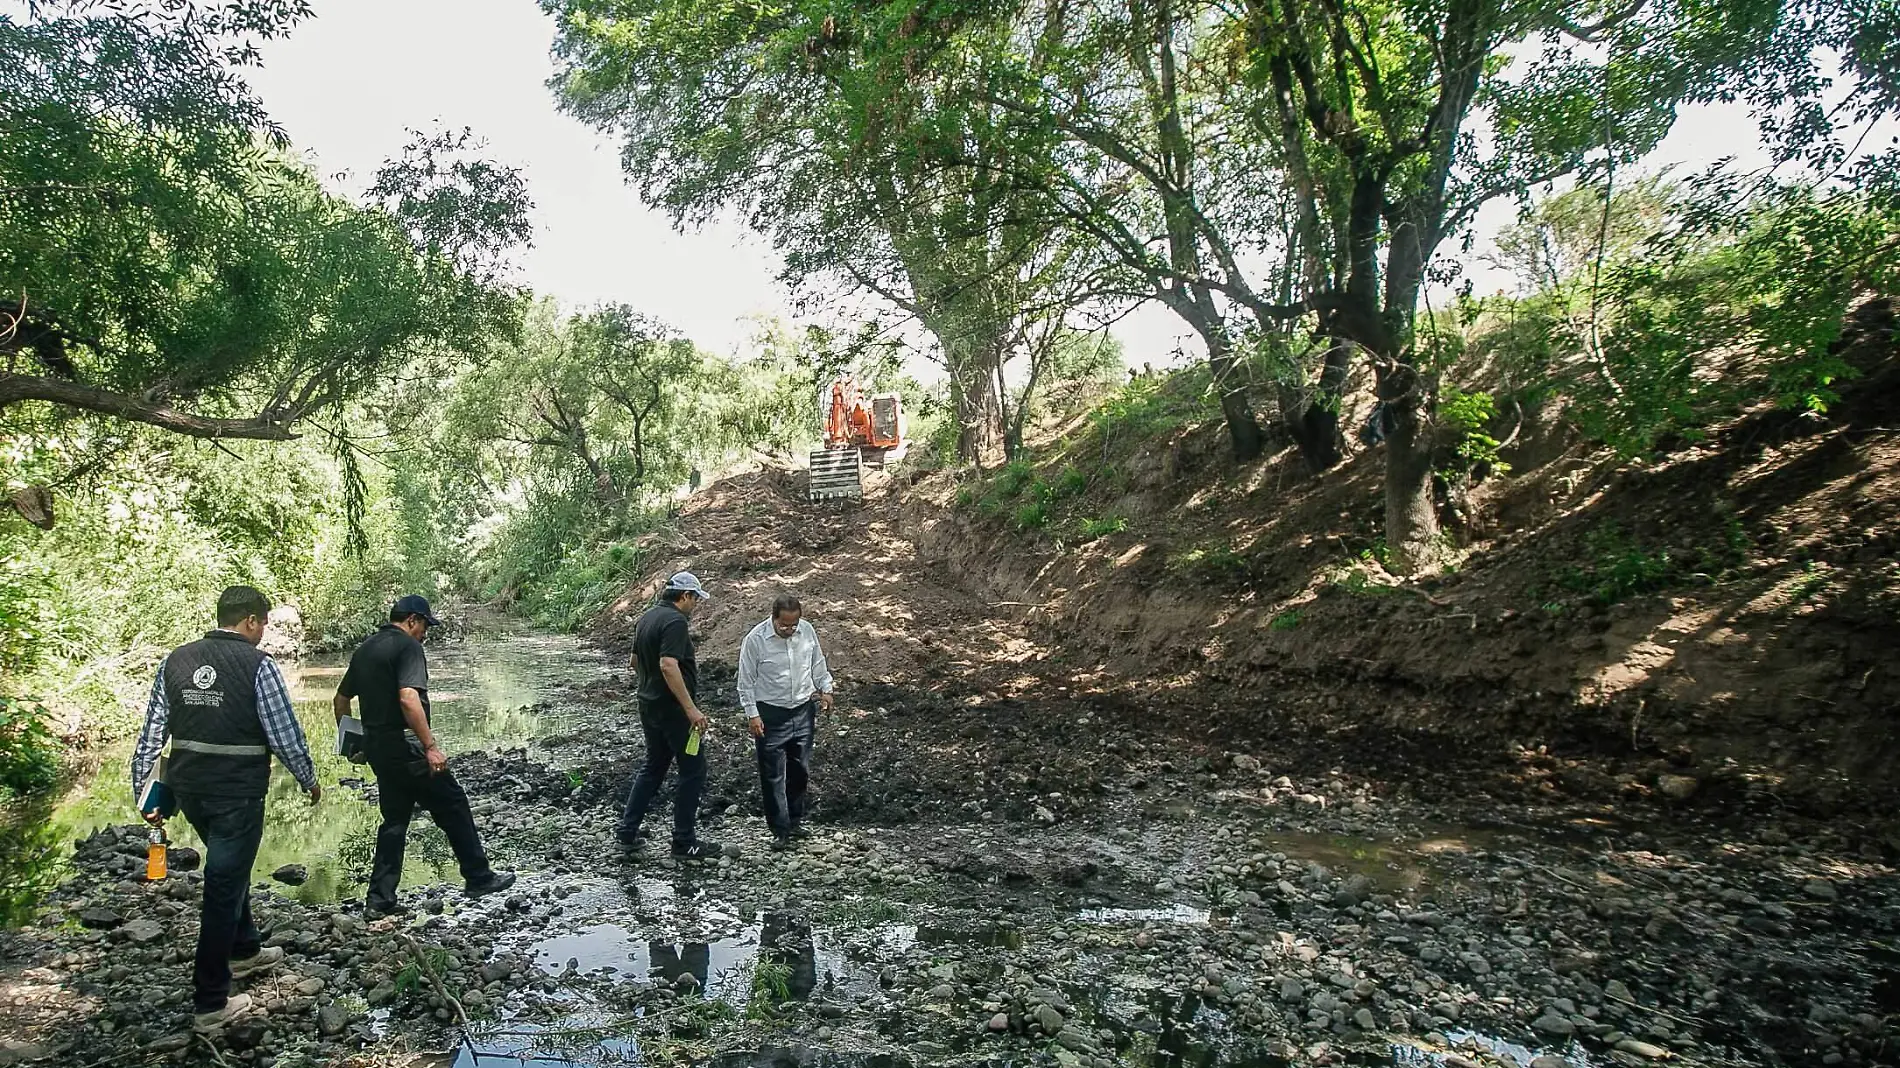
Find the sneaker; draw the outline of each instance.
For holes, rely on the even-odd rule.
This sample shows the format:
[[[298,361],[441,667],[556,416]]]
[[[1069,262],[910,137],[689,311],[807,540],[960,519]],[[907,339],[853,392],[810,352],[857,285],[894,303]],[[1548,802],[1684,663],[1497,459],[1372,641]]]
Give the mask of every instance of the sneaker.
[[[478,897],[506,890],[515,884],[517,876],[514,872],[492,872],[485,881],[468,884],[465,888],[465,894],[470,897]]]
[[[218,1009],[196,1014],[193,1020],[192,1029],[199,1033],[209,1033],[217,1030],[232,1020],[249,1011],[252,1004],[252,997],[246,993],[231,994],[224,1006]]]
[[[775,852],[784,852],[792,850],[794,846],[793,836],[776,836],[775,834],[769,848]]]
[[[795,839],[805,840],[814,837],[814,833],[808,828],[802,825],[795,825],[791,831],[791,837]]]
[[[243,979],[273,969],[285,959],[285,951],[280,947],[264,947],[252,956],[230,961],[230,969],[233,979]]]
[[[721,855],[722,848],[718,843],[705,840],[700,840],[685,846],[674,844],[671,854],[676,858],[684,860],[704,860],[715,859]]]

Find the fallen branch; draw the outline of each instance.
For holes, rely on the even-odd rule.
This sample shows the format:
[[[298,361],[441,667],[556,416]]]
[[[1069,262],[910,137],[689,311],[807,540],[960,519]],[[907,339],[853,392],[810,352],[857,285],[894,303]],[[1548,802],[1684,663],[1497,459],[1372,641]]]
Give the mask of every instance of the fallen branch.
[[[400,932],[400,936],[410,948],[419,969],[439,995],[452,1006],[464,1030],[464,1037],[466,1042],[466,1031],[471,1023],[462,1003],[452,995],[427,961],[421,949],[412,936],[405,932]]]

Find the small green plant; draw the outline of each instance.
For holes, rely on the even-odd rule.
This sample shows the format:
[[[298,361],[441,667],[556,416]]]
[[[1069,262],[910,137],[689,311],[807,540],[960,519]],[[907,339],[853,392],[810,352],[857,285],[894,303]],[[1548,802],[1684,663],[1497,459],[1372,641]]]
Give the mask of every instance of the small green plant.
[[[1287,609],[1277,614],[1270,619],[1268,626],[1269,631],[1286,632],[1294,630],[1299,626],[1303,617],[1301,611],[1297,609]]]
[[[581,788],[585,781],[585,776],[583,771],[579,769],[568,769],[564,773],[572,788],[577,790]]]
[[[1127,521],[1119,516],[1110,515],[1098,518],[1083,518],[1079,525],[1080,536],[1086,541],[1093,541],[1108,536],[1124,532],[1127,528]]]
[[[1454,450],[1466,468],[1482,463],[1487,464],[1498,474],[1508,473],[1510,467],[1499,459],[1498,451],[1502,443],[1486,431],[1497,415],[1495,399],[1489,392],[1465,392],[1449,386],[1439,397],[1437,411],[1439,418],[1460,433]]]
[[[1381,538],[1375,541],[1372,545],[1360,552],[1358,557],[1362,562],[1374,564],[1389,570],[1393,564],[1394,554]]]
[[[1212,584],[1237,582],[1247,577],[1251,570],[1248,560],[1228,543],[1217,543],[1194,548],[1169,556],[1167,562],[1168,570],[1183,577]]]
[[[788,963],[761,956],[756,960],[750,998],[748,1004],[748,1016],[755,1019],[765,1018],[779,1005],[789,1000],[792,969]]]
[[[1585,545],[1588,558],[1584,564],[1571,566],[1560,573],[1557,580],[1561,586],[1584,595],[1589,602],[1604,606],[1669,587],[1697,573],[1665,549],[1650,549],[1638,543],[1614,524],[1606,523],[1585,536]],[[1698,551],[1698,560],[1708,557],[1707,550]]]
[[[1046,502],[1038,500],[1020,506],[1015,515],[1015,522],[1018,529],[1026,531],[1043,529],[1049,524],[1049,511]]]
[[[392,981],[398,993],[410,993],[420,990],[427,981],[429,972],[439,977],[447,973],[453,962],[453,956],[440,946],[426,946],[421,948],[421,957],[414,957],[397,972]]]
[[[1079,496],[1087,491],[1089,484],[1088,474],[1073,466],[1066,466],[1050,488],[1050,497],[1057,500]]]

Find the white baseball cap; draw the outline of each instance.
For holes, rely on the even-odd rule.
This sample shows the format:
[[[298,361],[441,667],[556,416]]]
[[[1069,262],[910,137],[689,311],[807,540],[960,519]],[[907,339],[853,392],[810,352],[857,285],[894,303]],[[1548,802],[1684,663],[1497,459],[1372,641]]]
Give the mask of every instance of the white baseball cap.
[[[666,587],[667,591],[690,592],[705,600],[712,600],[711,596],[704,588],[697,577],[691,573],[686,571],[674,573],[669,579]]]

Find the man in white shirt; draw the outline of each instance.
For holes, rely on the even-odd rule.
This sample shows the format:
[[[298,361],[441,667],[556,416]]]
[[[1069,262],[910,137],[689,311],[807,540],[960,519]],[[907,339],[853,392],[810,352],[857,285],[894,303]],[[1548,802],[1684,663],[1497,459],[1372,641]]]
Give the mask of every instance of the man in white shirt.
[[[810,836],[802,824],[805,815],[817,708],[832,709],[833,680],[814,628],[803,620],[800,599],[788,594],[775,599],[771,617],[751,630],[741,644],[736,688],[757,748],[765,817],[774,837],[774,850],[788,849],[794,839]]]

